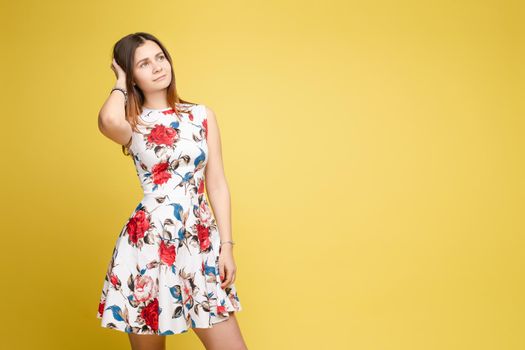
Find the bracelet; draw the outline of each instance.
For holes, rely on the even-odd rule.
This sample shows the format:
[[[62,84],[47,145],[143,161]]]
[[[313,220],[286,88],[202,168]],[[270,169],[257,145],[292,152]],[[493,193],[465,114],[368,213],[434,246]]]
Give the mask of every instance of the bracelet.
[[[127,91],[121,88],[117,87],[116,87],[114,88],[110,91],[110,94],[115,90],[121,91],[124,95],[125,97],[125,101],[127,104],[127,97],[128,99]]]
[[[228,240],[230,241],[225,241],[220,243],[220,246],[222,246],[222,244],[229,243],[233,244],[232,245],[232,246],[236,243],[234,241]]]

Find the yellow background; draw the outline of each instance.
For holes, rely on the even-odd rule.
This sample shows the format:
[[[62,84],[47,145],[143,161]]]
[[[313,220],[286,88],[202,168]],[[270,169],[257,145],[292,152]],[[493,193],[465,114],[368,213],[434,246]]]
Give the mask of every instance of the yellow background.
[[[129,349],[126,333],[101,328],[96,315],[103,280],[116,237],[142,194],[131,159],[122,155],[120,147],[97,131],[97,115],[115,82],[110,66],[112,45],[125,34],[144,30],[157,36],[170,50],[181,98],[210,106],[218,117],[223,143],[223,155],[232,197],[234,252],[238,271],[236,283],[243,308],[237,315],[249,349],[525,349],[524,260],[524,41],[524,3],[517,1],[180,1],[2,2],[2,199],[2,287],[1,348],[9,349]],[[168,337],[168,349],[202,349],[195,333]]]

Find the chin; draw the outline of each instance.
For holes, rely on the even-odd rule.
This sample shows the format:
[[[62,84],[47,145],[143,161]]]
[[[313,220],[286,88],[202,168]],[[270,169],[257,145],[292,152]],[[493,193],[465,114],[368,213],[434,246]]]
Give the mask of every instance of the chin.
[[[171,82],[171,78],[166,77],[168,78],[165,79],[161,82],[159,83],[161,84],[157,84],[163,86],[165,88],[169,86]]]

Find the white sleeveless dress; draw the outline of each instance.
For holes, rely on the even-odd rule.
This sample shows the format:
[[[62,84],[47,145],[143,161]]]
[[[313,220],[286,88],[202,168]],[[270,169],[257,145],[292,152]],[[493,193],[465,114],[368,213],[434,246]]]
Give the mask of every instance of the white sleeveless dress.
[[[220,244],[218,227],[204,192],[204,171],[208,158],[206,108],[201,104],[182,104],[176,104],[185,110],[180,118],[173,109],[144,109],[140,117],[148,126],[138,125],[139,132],[133,132],[130,150],[144,194],[143,198],[127,219],[116,241],[103,284],[97,315],[101,322],[101,326],[129,333],[168,335],[187,332],[189,328],[208,328],[229,318],[228,311],[241,311],[241,305],[234,284],[222,290],[218,264]]]

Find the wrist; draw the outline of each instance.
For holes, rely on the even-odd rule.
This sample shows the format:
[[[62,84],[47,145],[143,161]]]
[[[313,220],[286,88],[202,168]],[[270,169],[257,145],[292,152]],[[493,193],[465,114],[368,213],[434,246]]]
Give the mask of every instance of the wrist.
[[[220,244],[220,249],[222,250],[226,249],[227,250],[232,250],[233,248],[234,242],[230,240],[228,241],[221,241]]]
[[[114,87],[118,88],[122,88],[122,89],[126,90],[126,81],[122,79],[118,79],[115,84]]]

